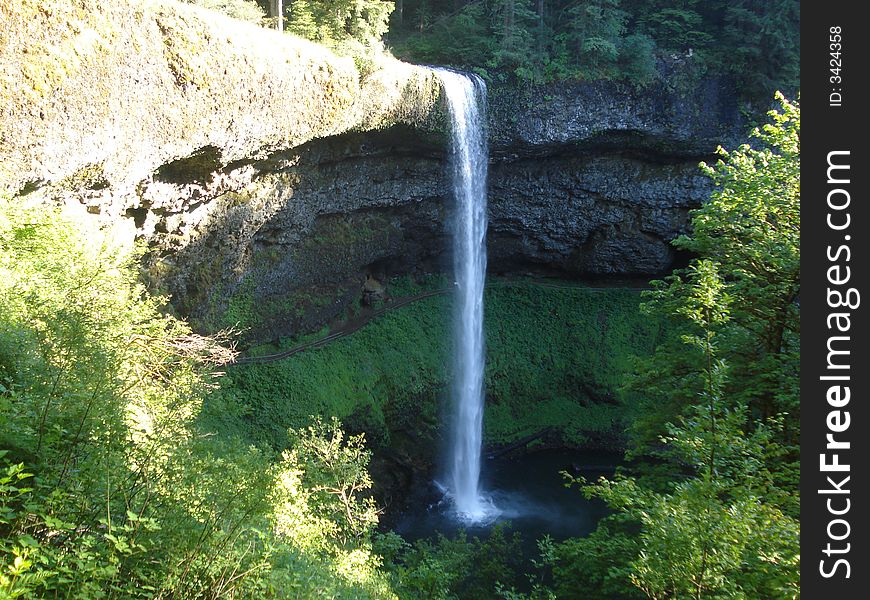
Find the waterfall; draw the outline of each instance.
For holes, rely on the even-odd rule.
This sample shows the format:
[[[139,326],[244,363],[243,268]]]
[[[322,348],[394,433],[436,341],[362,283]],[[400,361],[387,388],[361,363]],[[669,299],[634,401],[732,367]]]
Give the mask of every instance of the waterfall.
[[[479,521],[491,511],[491,505],[482,497],[479,483],[482,439],[484,348],[483,325],[483,295],[486,265],[485,235],[486,231],[486,184],[488,164],[485,112],[486,86],[480,77],[438,69],[438,75],[443,85],[451,118],[451,130],[453,193],[455,198],[454,247],[454,267],[457,289],[455,316],[455,336],[453,397],[455,413],[451,453],[449,460],[450,491],[458,514],[464,520]]]

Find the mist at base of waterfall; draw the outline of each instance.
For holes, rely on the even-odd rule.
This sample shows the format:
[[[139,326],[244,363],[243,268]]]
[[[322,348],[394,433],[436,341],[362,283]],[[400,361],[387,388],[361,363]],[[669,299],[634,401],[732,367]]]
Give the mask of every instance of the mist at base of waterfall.
[[[590,534],[600,519],[610,513],[603,501],[585,499],[578,487],[567,488],[559,471],[569,471],[595,481],[600,475],[612,473],[612,467],[622,462],[622,455],[614,453],[567,450],[543,450],[512,459],[485,460],[482,481],[484,491],[481,496],[482,514],[470,515],[458,512],[448,488],[439,482],[431,482],[431,490],[419,490],[420,502],[402,514],[396,521],[395,530],[409,541],[426,538],[440,532],[449,537],[462,529],[470,535],[485,536],[497,524],[510,522],[513,530],[522,533],[526,550],[534,556],[535,540],[547,534],[557,540]]]

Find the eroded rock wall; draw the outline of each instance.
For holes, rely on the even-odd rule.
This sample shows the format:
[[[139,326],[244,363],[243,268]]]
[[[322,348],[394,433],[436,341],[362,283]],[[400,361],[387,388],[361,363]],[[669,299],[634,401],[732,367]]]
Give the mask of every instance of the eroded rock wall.
[[[171,294],[175,307],[205,331],[242,321],[252,338],[263,339],[314,329],[357,303],[366,279],[406,273],[449,271],[451,206],[446,166],[445,109],[436,77],[426,69],[382,58],[361,73],[353,61],[306,42],[168,0],[135,0],[108,4],[90,0],[65,0],[48,8],[34,0],[0,4],[0,25],[14,33],[1,40],[0,189],[19,197],[35,197],[77,205],[107,222],[122,222],[149,247],[143,270],[152,287]],[[668,241],[686,229],[688,210],[699,205],[711,191],[696,163],[711,158],[718,144],[732,144],[743,130],[736,99],[727,82],[691,76],[691,65],[662,65],[662,79],[642,90],[605,82],[565,84],[526,89],[501,88],[490,90],[489,266],[495,273],[540,272],[574,278],[607,275],[653,275],[668,271],[675,257]]]

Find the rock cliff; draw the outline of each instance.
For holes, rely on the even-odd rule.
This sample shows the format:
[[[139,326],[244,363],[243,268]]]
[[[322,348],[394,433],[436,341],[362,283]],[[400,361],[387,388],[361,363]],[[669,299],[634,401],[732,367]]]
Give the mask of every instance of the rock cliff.
[[[253,328],[250,335],[261,338],[310,329],[338,315],[361,296],[365,279],[449,268],[451,202],[446,174],[445,110],[436,78],[426,69],[384,59],[362,67],[309,43],[166,0],[105,4],[92,0],[66,0],[67,12],[28,0],[0,7],[0,25],[15,34],[1,41],[0,190],[78,204],[99,218],[123,222],[150,247],[143,266],[150,284],[172,295],[174,305],[206,331],[240,320]],[[718,144],[733,141],[742,128],[735,96],[726,82],[695,77],[667,77],[640,91],[615,83],[595,82],[490,91],[489,269],[506,273],[536,271],[569,277],[662,274],[675,260],[668,241],[686,228],[688,210],[702,203],[710,187],[696,165],[711,156]],[[25,46],[28,34],[46,43]]]

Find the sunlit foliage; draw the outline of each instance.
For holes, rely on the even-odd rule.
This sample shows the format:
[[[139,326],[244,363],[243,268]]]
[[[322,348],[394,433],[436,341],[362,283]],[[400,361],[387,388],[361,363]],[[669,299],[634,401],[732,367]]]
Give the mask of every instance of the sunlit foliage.
[[[287,21],[286,31],[326,45],[342,52],[358,55],[364,54],[381,47],[381,39],[388,29],[388,19],[394,8],[394,2],[387,0],[289,0],[285,1]]]
[[[260,22],[265,18],[265,13],[259,5],[253,0],[182,0],[182,1],[220,12],[234,18],[254,22]]]
[[[640,386],[648,395],[653,417],[639,421],[634,457],[652,453],[672,468],[666,480],[641,465],[634,476],[624,474],[583,487],[584,494],[602,498],[618,512],[587,540],[565,542],[553,552],[554,570],[591,586],[589,597],[634,596],[638,591],[648,598],[793,598],[799,595],[799,540],[796,436],[799,263],[799,106],[778,95],[782,110],[770,112],[771,122],[753,133],[761,144],[720,152],[721,160],[713,167],[701,165],[717,186],[709,202],[692,214],[692,233],[674,242],[699,257],[648,293],[648,312],[672,319],[674,336],[649,359],[641,362]],[[574,559],[599,571],[579,573],[570,561]],[[612,532],[605,543],[602,532]]]
[[[726,387],[728,397],[751,408],[753,416],[768,420],[784,412],[790,415],[783,433],[786,442],[795,443],[798,433],[799,308],[796,301],[800,290],[800,185],[799,106],[778,95],[782,108],[769,114],[772,122],[752,132],[758,147],[746,144],[733,151],[719,150],[721,159],[713,166],[702,164],[702,169],[717,185],[708,203],[692,213],[692,234],[675,239],[676,246],[714,262],[730,302],[729,321],[720,334],[719,355],[729,363],[729,376]],[[676,415],[700,390],[699,372],[694,366],[699,355],[697,347],[688,346],[676,335],[648,361],[641,361],[636,387],[645,390],[657,409],[639,420],[638,431],[641,440],[654,440],[662,433],[661,424]],[[682,314],[689,287],[683,271],[657,283],[655,291],[647,295],[649,311],[659,315],[672,315],[678,323],[688,323]]]
[[[151,297],[136,280],[135,253],[87,223],[50,208],[26,208],[4,199],[0,205],[0,544],[0,596],[9,597],[260,598],[278,596],[372,598],[394,598],[370,548],[370,532],[377,519],[370,500],[360,496],[368,485],[367,456],[358,438],[344,440],[337,423],[291,434],[288,453],[280,460],[228,437],[216,435],[195,425],[203,393],[214,384],[215,368],[234,353],[217,339],[195,336],[183,322],[160,313],[162,299]]]

